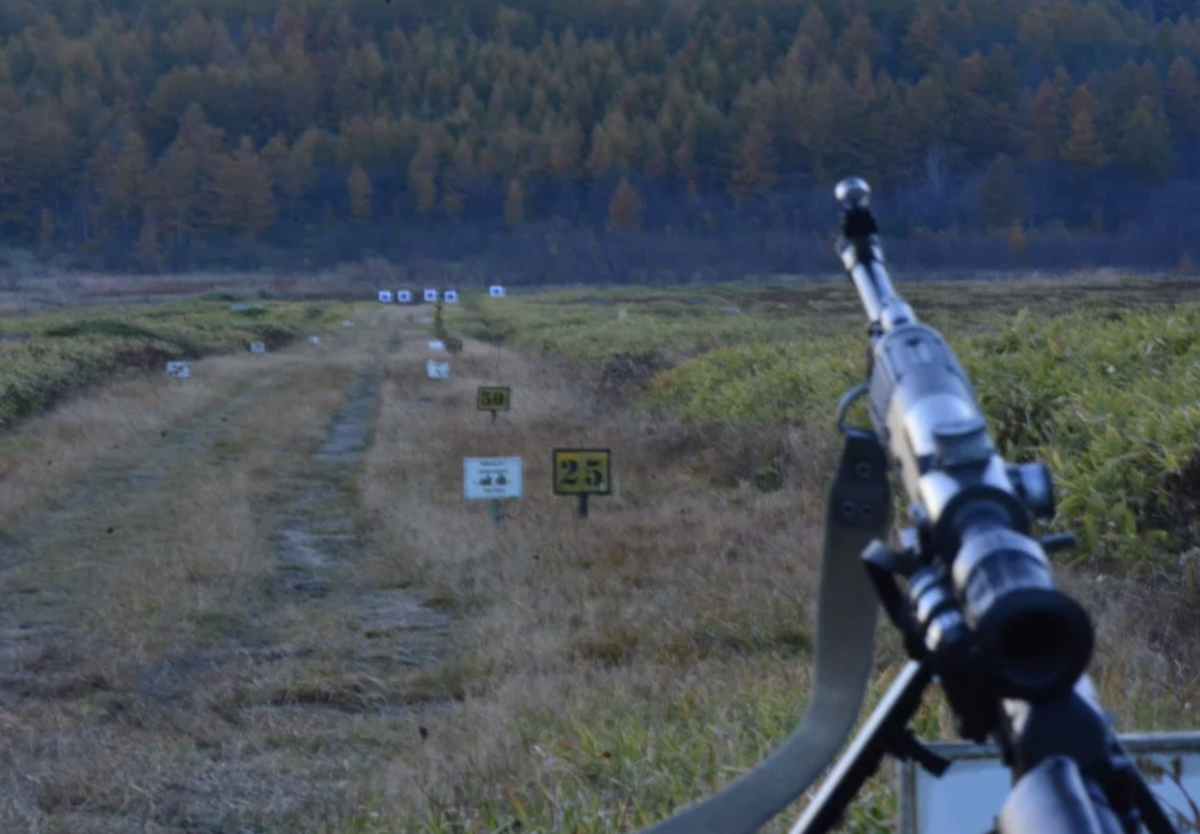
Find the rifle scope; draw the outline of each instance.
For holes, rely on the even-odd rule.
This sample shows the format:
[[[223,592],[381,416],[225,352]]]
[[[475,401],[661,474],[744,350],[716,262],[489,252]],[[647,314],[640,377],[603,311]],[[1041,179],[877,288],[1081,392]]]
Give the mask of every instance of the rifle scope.
[[[1070,691],[1089,663],[1095,640],[1090,619],[1080,604],[1055,587],[1044,548],[1058,545],[1053,536],[1040,541],[1031,537],[1031,520],[1054,515],[1054,498],[1049,473],[1043,464],[1010,465],[998,454],[971,385],[953,350],[935,330],[919,322],[911,307],[895,293],[887,272],[873,214],[869,210],[870,188],[862,179],[852,178],[841,181],[835,191],[843,212],[842,236],[837,249],[867,312],[872,339],[869,381],[865,391],[873,427],[897,467],[911,506],[910,515],[916,525],[910,554],[923,568],[909,583],[909,595],[928,648],[968,637],[994,679],[990,682],[1001,697],[1046,701]]]

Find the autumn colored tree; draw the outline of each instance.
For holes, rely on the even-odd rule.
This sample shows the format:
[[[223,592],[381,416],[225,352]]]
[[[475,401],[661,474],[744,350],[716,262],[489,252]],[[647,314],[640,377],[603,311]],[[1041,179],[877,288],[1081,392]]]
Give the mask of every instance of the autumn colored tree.
[[[92,207],[92,217],[101,238],[106,238],[115,233],[125,246],[131,242],[138,226],[141,209],[149,187],[149,166],[145,143],[136,131],[127,128],[114,136],[115,141],[104,142],[87,163],[87,177],[95,197]]]
[[[53,212],[47,208],[43,208],[40,213],[39,232],[39,246],[45,251],[50,250],[53,246],[56,234],[56,225]]]
[[[988,166],[986,175],[978,188],[978,199],[986,227],[993,230],[1008,230],[1023,217],[1024,209],[1022,196],[1023,192],[1016,166],[1013,160],[1005,154],[999,154]]]
[[[773,146],[773,138],[768,128],[760,121],[755,120],[749,127],[738,148],[735,160],[735,166],[730,179],[729,194],[739,203],[763,194],[770,190],[775,181],[776,156]]]
[[[1058,95],[1057,89],[1048,81],[1042,81],[1034,93],[1029,106],[1029,132],[1028,149],[1030,156],[1036,159],[1058,159],[1064,136],[1063,126],[1064,116],[1064,106]]]
[[[936,12],[929,6],[920,7],[915,16],[909,24],[905,33],[903,42],[906,68],[918,74],[924,74],[938,62],[946,46]]]
[[[155,269],[161,267],[163,260],[159,236],[158,213],[157,205],[149,204],[142,213],[141,225],[135,248],[137,261],[144,269]]]
[[[1155,180],[1165,177],[1171,169],[1173,156],[1169,127],[1166,118],[1150,97],[1142,96],[1124,122],[1118,149],[1118,160],[1141,178]]]
[[[213,191],[211,187],[219,155],[222,151],[223,132],[209,124],[202,108],[194,103],[188,109],[180,123],[176,136],[154,167],[147,190],[159,208],[159,228],[168,241],[176,245],[183,243],[210,226],[212,213],[211,198]]]
[[[1194,140],[1200,133],[1200,84],[1197,80],[1197,72],[1191,60],[1184,56],[1179,56],[1172,63],[1169,69],[1165,85],[1165,105],[1172,132],[1178,142]]]
[[[1014,221],[1010,227],[1007,234],[1007,241],[1014,254],[1020,256],[1025,253],[1027,246],[1027,237],[1020,221]]]
[[[437,204],[437,187],[436,180],[438,165],[438,153],[431,134],[426,133],[421,136],[419,147],[412,157],[408,167],[408,185],[418,212],[428,214]]]
[[[350,216],[360,223],[366,222],[372,215],[372,186],[370,178],[366,171],[356,163],[352,168],[347,180],[347,184]]]
[[[1080,87],[1076,92],[1070,104],[1069,117],[1069,130],[1061,149],[1061,159],[1076,169],[1092,170],[1104,167],[1112,158],[1103,144],[1096,125],[1096,115],[1098,107],[1095,97],[1087,87]]]
[[[525,195],[519,179],[514,178],[510,182],[507,189],[504,207],[504,217],[507,224],[510,228],[517,228],[525,221]]]
[[[608,209],[609,221],[613,228],[620,230],[633,230],[640,226],[643,203],[635,188],[631,185],[627,178],[622,178],[613,192]]]
[[[274,200],[272,175],[268,164],[255,150],[251,136],[242,136],[236,150],[230,154],[218,156],[214,161],[210,187],[212,194],[212,219],[214,226],[227,230],[243,240],[252,241],[273,225],[277,209]]]

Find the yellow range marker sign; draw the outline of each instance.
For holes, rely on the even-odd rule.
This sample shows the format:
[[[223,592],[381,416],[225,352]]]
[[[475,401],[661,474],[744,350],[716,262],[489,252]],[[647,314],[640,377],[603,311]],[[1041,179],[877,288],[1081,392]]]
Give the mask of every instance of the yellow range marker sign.
[[[483,411],[510,411],[510,387],[488,387],[484,386],[477,389],[477,409]]]
[[[553,483],[555,495],[611,495],[611,454],[609,449],[554,449],[553,454],[554,478]]]

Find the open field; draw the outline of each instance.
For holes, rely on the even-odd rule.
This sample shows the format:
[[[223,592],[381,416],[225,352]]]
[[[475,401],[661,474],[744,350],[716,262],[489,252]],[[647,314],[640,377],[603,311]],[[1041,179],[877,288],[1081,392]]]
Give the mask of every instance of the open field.
[[[478,300],[447,310],[449,331],[469,337],[448,382],[425,379],[428,331],[407,310],[360,305],[354,326],[265,355],[202,358],[185,384],[142,374],[88,390],[6,431],[0,451],[0,750],[0,830],[52,832],[624,832],[646,824],[742,773],[792,729],[805,701],[825,494],[837,451],[831,423],[836,395],[862,371],[863,322],[849,285],[578,292]],[[1015,456],[1049,455],[1064,486],[1062,525],[1080,528],[1092,544],[1059,577],[1096,615],[1100,642],[1092,674],[1125,731],[1197,727],[1197,586],[1190,572],[1187,473],[1195,445],[1190,391],[1200,362],[1200,284],[1104,282],[903,287],[916,310],[952,338]],[[549,450],[570,444],[612,447],[617,491],[578,520],[571,501],[550,496]],[[502,523],[462,499],[462,456],[522,455],[526,498],[505,504]],[[882,777],[858,806],[850,831],[883,831],[893,803]],[[514,408],[494,426],[473,408],[477,384],[511,384]],[[876,695],[903,659],[895,638],[881,628]],[[923,735],[950,737],[950,716],[934,697],[918,719]],[[327,305],[319,315],[327,325],[348,315]]]

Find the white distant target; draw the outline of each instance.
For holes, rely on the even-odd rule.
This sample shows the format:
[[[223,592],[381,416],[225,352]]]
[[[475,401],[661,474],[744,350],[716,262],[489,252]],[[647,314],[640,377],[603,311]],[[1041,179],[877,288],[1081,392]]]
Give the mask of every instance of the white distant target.
[[[458,303],[458,293],[453,290],[449,290],[444,293],[443,298],[446,303]]]
[[[490,297],[496,298],[505,297],[505,290],[504,286],[494,285],[489,288]]]
[[[410,304],[413,300],[413,295],[411,291],[407,290],[399,290],[397,293],[397,302],[404,304]]]
[[[425,289],[423,298],[425,302],[436,302],[438,299],[438,291],[435,289]]]
[[[393,295],[391,291],[382,290],[378,292],[378,299],[380,303],[393,303]]]

